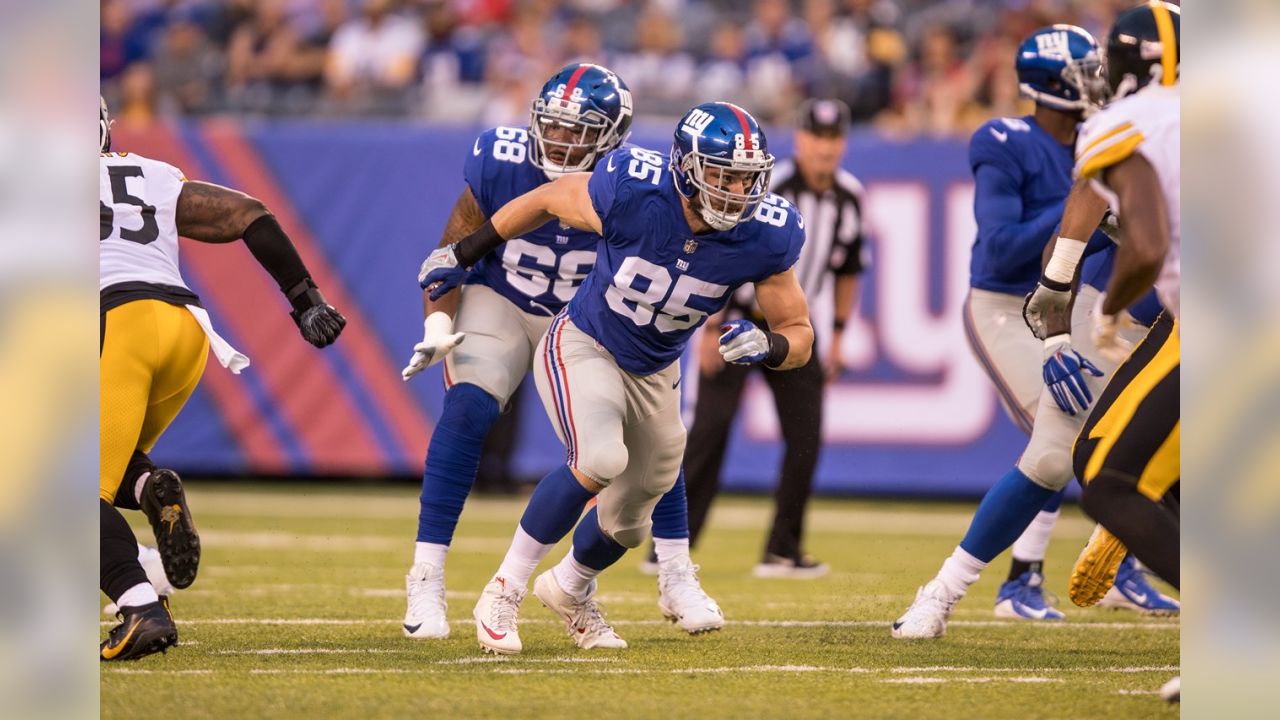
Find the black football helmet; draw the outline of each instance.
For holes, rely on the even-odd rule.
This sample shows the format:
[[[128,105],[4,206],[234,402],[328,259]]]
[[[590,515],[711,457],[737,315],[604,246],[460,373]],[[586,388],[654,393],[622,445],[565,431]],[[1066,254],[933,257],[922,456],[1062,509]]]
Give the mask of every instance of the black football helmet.
[[[100,96],[100,152],[104,153],[110,151],[111,139],[110,131],[111,123],[106,104],[105,99]]]
[[[1179,77],[1180,55],[1180,8],[1160,0],[1151,0],[1145,4],[1129,10],[1118,16],[1109,34],[1106,51],[1107,73],[1112,99],[1117,99],[1137,91],[1152,82],[1167,86],[1177,84]]]

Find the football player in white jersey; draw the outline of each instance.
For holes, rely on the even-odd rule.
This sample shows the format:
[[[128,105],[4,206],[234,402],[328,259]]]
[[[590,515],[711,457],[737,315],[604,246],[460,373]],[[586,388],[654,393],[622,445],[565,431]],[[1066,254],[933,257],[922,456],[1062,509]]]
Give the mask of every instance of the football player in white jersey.
[[[1120,15],[1109,36],[1108,73],[1113,100],[1083,126],[1075,169],[1121,218],[1122,229],[1112,276],[1095,316],[1094,339],[1098,350],[1124,359],[1091,413],[1076,442],[1073,455],[1075,473],[1084,485],[1083,508],[1102,524],[1077,563],[1069,588],[1074,603],[1091,606],[1110,588],[1126,546],[1156,574],[1177,588],[1179,581],[1179,526],[1175,485],[1180,480],[1179,441],[1179,379],[1180,117],[1179,60],[1180,12],[1177,7],[1156,0]],[[1154,286],[1166,311],[1135,349],[1121,339],[1128,318],[1121,310]],[[1069,296],[1042,283],[1027,300],[1027,320],[1037,334],[1045,333],[1041,318],[1053,315]],[[1053,260],[1061,261],[1065,251],[1055,246]]]
[[[1180,325],[1180,8],[1153,0],[1118,17],[1109,35],[1107,60],[1112,102],[1090,120],[1082,129],[1076,169],[1120,216],[1123,226],[1112,277],[1095,316],[1094,340],[1099,351],[1128,356],[1117,369],[1078,436],[1073,452],[1074,471],[1084,485],[1083,507],[1100,524],[1076,563],[1069,585],[1070,598],[1080,606],[1096,604],[1112,586],[1122,557],[1129,551],[1174,588],[1180,586]],[[1126,321],[1122,309],[1154,286],[1166,310],[1140,344],[1132,350],[1118,339]],[[1063,294],[1041,284],[1028,299],[1026,316],[1034,331],[1044,331],[1034,322],[1062,304]],[[1160,690],[1169,701],[1180,700],[1180,678],[1175,677]]]
[[[153,466],[146,456],[198,384],[211,348],[222,365],[236,374],[250,362],[215,333],[197,295],[186,286],[179,269],[179,235],[210,243],[226,243],[241,238],[259,263],[273,276],[291,305],[293,317],[304,339],[319,348],[335,341],[347,321],[324,300],[289,239],[266,206],[244,193],[208,183],[187,180],[175,166],[133,154],[110,152],[110,120],[104,100],[100,103],[100,588],[117,607],[122,620],[100,644],[100,660],[128,660],[158,652],[176,644],[177,630],[165,600],[158,595],[140,564],[137,540],[118,508],[143,510],[152,526],[166,576],[175,588],[187,587],[196,579],[201,547],[178,475]]]

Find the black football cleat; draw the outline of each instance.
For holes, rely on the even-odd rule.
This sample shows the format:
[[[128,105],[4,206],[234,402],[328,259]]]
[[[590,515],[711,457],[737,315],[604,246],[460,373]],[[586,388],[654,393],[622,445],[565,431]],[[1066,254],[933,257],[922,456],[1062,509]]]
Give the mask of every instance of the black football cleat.
[[[171,584],[178,589],[188,588],[194,581],[197,574],[201,551],[200,542],[186,499],[181,480],[174,471],[166,469],[155,469],[145,481],[141,496],[141,509],[146,515],[154,532],[164,571]]]
[[[138,659],[162,651],[177,644],[177,629],[168,608],[167,599],[162,596],[159,601],[139,606],[120,608],[118,615],[123,621],[111,630],[107,638],[100,644],[100,661],[117,661]]]

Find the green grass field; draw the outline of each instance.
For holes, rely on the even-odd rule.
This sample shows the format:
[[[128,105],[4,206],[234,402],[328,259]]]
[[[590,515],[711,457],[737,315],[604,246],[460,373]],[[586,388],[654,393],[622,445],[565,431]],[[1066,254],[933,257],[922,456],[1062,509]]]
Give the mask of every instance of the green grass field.
[[[600,596],[611,621],[632,647],[623,651],[579,651],[531,593],[522,610],[523,655],[502,659],[480,653],[469,616],[478,593],[499,563],[523,506],[523,499],[474,498],[467,504],[448,565],[448,585],[453,634],[447,641],[412,641],[401,636],[405,573],[410,563],[417,515],[416,490],[408,487],[341,489],[335,486],[194,484],[188,495],[206,548],[198,581],[171,601],[180,629],[180,645],[161,656],[101,667],[102,718],[134,718],[157,712],[180,718],[477,717],[527,718],[966,717],[1173,717],[1178,712],[1153,694],[1179,668],[1178,620],[1147,619],[1128,613],[1067,607],[1068,622],[1049,626],[993,620],[990,606],[1008,563],[1002,557],[957,609],[946,639],[930,642],[892,641],[888,627],[954,546],[967,524],[973,505],[818,501],[810,512],[809,550],[833,566],[831,575],[815,582],[752,579],[770,507],[765,499],[721,498],[698,553],[704,587],[721,603],[729,622],[721,632],[691,638],[662,620],[656,605],[656,580],[639,573],[640,553],[632,553],[602,577]],[[1048,586],[1065,597],[1066,575],[1091,526],[1074,508],[1065,510],[1048,557]],[[548,567],[567,550],[567,542],[547,560]],[[144,522],[134,526],[145,541],[150,533]]]

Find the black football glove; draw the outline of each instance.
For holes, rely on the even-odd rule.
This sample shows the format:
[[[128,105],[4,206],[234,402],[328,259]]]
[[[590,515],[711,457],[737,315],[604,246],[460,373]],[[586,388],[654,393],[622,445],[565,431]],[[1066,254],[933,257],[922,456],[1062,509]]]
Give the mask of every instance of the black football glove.
[[[317,348],[323,348],[335,342],[347,323],[345,317],[331,305],[327,303],[318,289],[309,279],[305,281],[306,288],[298,292],[291,292],[289,300],[293,308],[290,314],[304,339]]]

